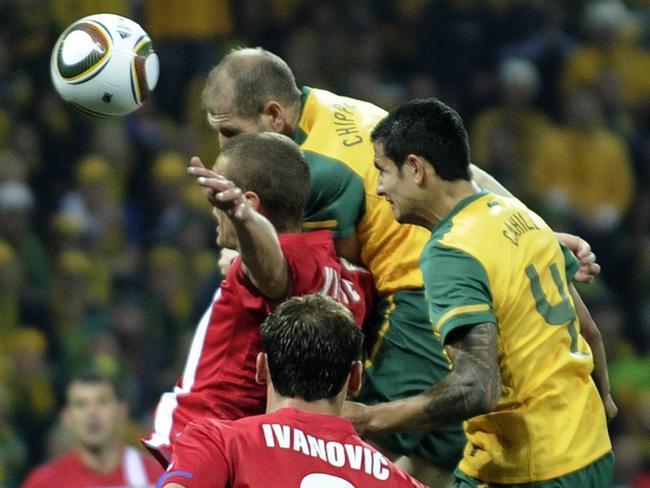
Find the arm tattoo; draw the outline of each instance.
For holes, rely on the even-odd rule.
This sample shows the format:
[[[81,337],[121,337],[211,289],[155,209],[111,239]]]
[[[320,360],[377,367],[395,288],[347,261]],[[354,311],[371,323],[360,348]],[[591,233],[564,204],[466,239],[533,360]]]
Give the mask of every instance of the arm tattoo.
[[[427,398],[426,412],[431,422],[430,428],[467,419],[490,411],[495,407],[500,395],[501,382],[497,352],[497,334],[496,325],[491,323],[483,323],[461,331],[457,337],[453,337],[446,347],[453,366],[452,370],[446,378],[424,393]]]

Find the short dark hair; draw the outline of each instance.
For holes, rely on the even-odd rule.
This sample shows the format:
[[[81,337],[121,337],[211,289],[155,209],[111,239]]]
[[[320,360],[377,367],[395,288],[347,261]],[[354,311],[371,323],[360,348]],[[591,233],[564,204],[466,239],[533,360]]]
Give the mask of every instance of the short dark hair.
[[[333,398],[341,392],[354,362],[361,359],[362,351],[362,335],[348,309],[331,298],[321,294],[312,294],[288,299],[275,309],[261,325],[262,343],[268,357],[269,370],[275,390],[284,397],[299,398],[309,401]]]
[[[99,372],[93,369],[82,369],[71,374],[67,379],[65,391],[65,403],[67,404],[69,400],[69,392],[72,385],[77,383],[88,384],[104,384],[110,386],[118,400],[124,400],[124,392],[123,392],[120,384],[115,376]]]
[[[470,151],[467,133],[461,118],[455,110],[436,98],[416,99],[405,103],[389,113],[375,128],[371,135],[371,141],[383,144],[385,154],[393,161],[400,171],[408,155],[413,154],[426,158],[442,179],[451,181],[459,179],[470,180],[469,166],[470,162]]]
[[[226,176],[244,191],[253,191],[260,197],[266,216],[280,233],[301,228],[304,211],[309,194],[309,168],[300,147],[288,137],[280,134],[267,132],[268,133],[247,133],[238,135],[227,141],[221,148],[221,156],[228,158],[229,164]]]
[[[278,56],[264,49],[258,48],[240,48],[234,49],[219,62],[210,72],[203,92],[202,99],[205,109],[210,113],[218,113],[222,111],[229,111],[246,118],[257,116],[265,103],[271,100],[276,100],[287,106],[292,106],[300,102],[301,93],[297,86],[293,73],[285,61]],[[227,100],[228,107],[224,106]]]

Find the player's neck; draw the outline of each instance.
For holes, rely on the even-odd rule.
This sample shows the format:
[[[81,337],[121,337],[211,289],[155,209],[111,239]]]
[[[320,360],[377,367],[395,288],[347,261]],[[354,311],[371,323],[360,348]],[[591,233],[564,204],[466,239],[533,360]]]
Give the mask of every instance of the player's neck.
[[[99,473],[106,474],[113,472],[119,465],[121,461],[122,451],[122,446],[117,442],[106,447],[94,449],[85,446],[81,446],[78,451],[83,464],[88,468]]]
[[[267,413],[271,413],[284,408],[292,408],[306,412],[330,415],[340,415],[342,405],[338,401],[320,400],[309,402],[301,399],[276,396],[275,398],[268,398]]]
[[[301,112],[301,105],[297,104],[296,106],[285,109],[287,116],[287,121],[286,128],[283,134],[293,139],[294,139],[296,131],[297,130]]]
[[[455,180],[457,181],[446,182],[441,191],[436,192],[436,197],[426,205],[426,212],[424,215],[426,223],[425,227],[432,229],[435,227],[451,213],[461,201],[479,192],[481,188],[472,181],[462,180]]]

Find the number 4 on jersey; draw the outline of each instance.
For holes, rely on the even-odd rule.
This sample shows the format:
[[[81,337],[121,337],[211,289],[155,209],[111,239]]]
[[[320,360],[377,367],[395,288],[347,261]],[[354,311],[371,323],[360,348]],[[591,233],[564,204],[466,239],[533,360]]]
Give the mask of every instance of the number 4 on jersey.
[[[540,277],[534,265],[529,265],[526,269],[526,274],[530,280],[531,290],[536,303],[536,308],[548,324],[554,326],[561,326],[568,323],[568,331],[571,339],[570,350],[572,354],[580,356],[587,356],[588,354],[583,353],[578,350],[578,333],[576,329],[576,323],[577,319],[574,307],[572,305],[556,263],[552,263],[550,267],[551,276],[555,284],[562,299],[560,303],[553,305],[549,302],[546,294],[543,290]]]

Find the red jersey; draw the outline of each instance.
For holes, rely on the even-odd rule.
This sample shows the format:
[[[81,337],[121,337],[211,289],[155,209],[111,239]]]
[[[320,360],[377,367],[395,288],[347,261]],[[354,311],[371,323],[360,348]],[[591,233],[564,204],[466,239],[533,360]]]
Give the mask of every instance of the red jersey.
[[[138,488],[153,487],[162,473],[160,466],[148,456],[144,456],[140,451],[132,447],[124,447],[121,463],[112,472],[104,474],[93,470],[84,465],[78,452],[71,451],[58,457],[52,461],[39,467],[32,471],[20,488]]]
[[[325,486],[333,488],[403,488],[427,488],[399,469],[375,449],[360,438],[349,421],[337,416],[305,412],[292,408],[284,408],[270,414],[255,416],[233,421],[202,419],[191,424],[177,440],[170,466],[157,485],[175,482],[187,488],[254,488],[259,487],[316,488]]]
[[[213,302],[200,321],[191,345],[183,376],[178,381],[173,392],[163,394],[155,413],[154,432],[143,442],[163,465],[167,465],[175,438],[189,422],[204,417],[232,420],[264,413],[266,404],[266,386],[255,383],[256,356],[262,350],[259,326],[278,303],[260,293],[243,271],[241,261],[237,257],[216,293]],[[371,305],[372,287],[370,275],[365,271],[342,262],[336,255],[330,230],[306,233],[279,235],[281,247],[287,261],[291,284],[291,295],[296,296],[318,292],[326,293],[350,308],[358,324],[362,324]]]

